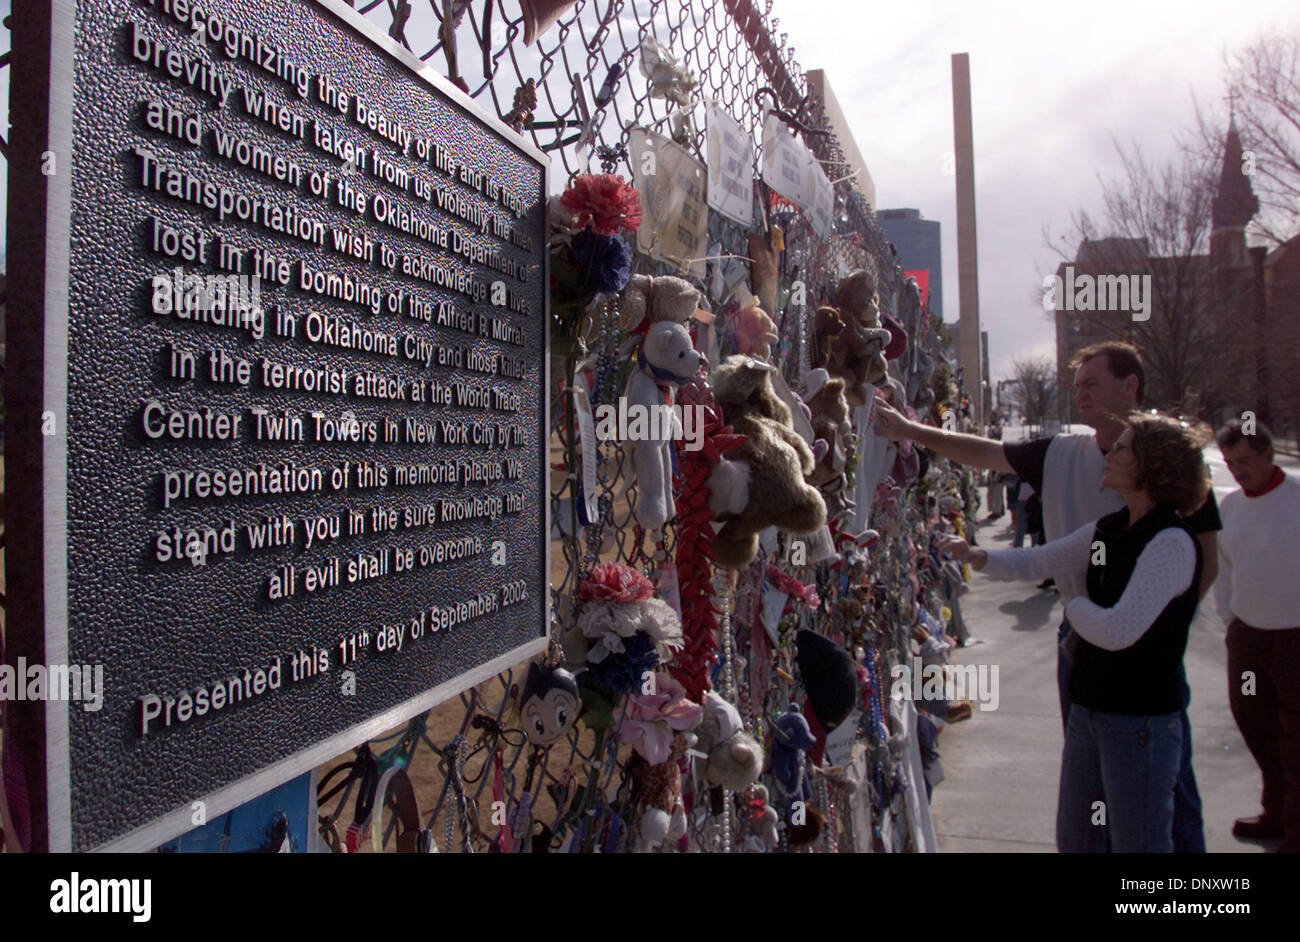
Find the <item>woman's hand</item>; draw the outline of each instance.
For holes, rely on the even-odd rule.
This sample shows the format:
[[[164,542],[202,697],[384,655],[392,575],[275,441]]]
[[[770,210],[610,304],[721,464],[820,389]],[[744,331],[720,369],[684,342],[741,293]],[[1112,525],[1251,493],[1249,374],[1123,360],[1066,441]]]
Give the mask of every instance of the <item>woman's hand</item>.
[[[873,428],[876,433],[891,440],[896,440],[912,437],[912,423],[899,411],[883,402],[878,401],[875,405],[874,423]]]
[[[939,551],[955,561],[968,563],[977,571],[982,570],[987,560],[987,554],[984,550],[973,548],[963,539],[956,537],[945,537],[938,542]]]

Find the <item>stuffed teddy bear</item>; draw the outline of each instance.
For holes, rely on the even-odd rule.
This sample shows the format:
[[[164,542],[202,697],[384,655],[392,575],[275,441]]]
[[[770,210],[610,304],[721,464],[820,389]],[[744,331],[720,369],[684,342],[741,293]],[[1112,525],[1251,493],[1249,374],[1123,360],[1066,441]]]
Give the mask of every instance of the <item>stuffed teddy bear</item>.
[[[785,800],[791,843],[798,844],[809,843],[820,834],[820,818],[811,807],[812,789],[806,766],[805,751],[815,745],[815,738],[806,719],[797,704],[790,703],[786,712],[777,719],[773,727],[773,743],[772,770],[779,790]]]
[[[624,391],[629,418],[640,412],[647,417],[645,436],[624,442],[625,450],[629,451],[636,478],[637,494],[633,511],[639,523],[649,530],[661,528],[676,514],[673,492],[672,454],[673,440],[682,434],[676,418],[669,408],[672,404],[673,390],[691,382],[704,361],[702,355],[695,350],[689,331],[683,324],[668,319],[651,323],[636,355],[636,362]],[[649,421],[651,415],[668,418],[672,421]]]
[[[669,321],[685,325],[691,318],[700,305],[700,295],[698,289],[688,281],[674,276],[633,275],[625,287],[619,301],[620,326],[629,333],[634,332],[647,321],[654,323]]]
[[[687,324],[700,305],[700,293],[689,281],[672,276],[634,275],[629,280],[619,299],[620,325],[627,333],[642,335],[624,393],[629,417],[655,409],[658,415],[667,415],[663,407],[672,405],[674,390],[691,382],[705,358],[695,350]],[[681,432],[676,423],[647,423],[644,428],[657,434],[624,443],[635,473],[638,494],[632,510],[640,524],[647,529],[658,529],[675,516],[672,467],[672,438]]]
[[[879,315],[879,301],[873,278],[867,270],[859,269],[841,279],[837,288],[837,307],[818,309],[815,321],[822,364],[832,375],[845,379],[847,400],[854,406],[865,405],[869,396],[865,386],[880,383],[887,373],[887,365],[883,352],[892,339],[891,331],[881,326]]]
[[[734,791],[742,791],[757,781],[763,766],[763,750],[759,743],[744,730],[742,719],[736,707],[711,690],[705,697],[702,719],[698,728],[696,749],[707,756],[705,772],[707,783]]]
[[[840,311],[832,306],[821,306],[816,309],[814,316],[814,330],[817,354],[815,359],[818,366],[825,368],[829,362],[832,351],[846,327],[846,322]]]
[[[815,744],[815,738],[806,719],[797,704],[790,702],[785,713],[776,720],[773,729],[774,738],[772,762],[772,770],[781,791],[790,800],[811,799],[811,786],[806,773],[804,752]]]
[[[819,368],[809,372],[805,378],[805,402],[811,413],[811,422],[816,442],[825,442],[825,447],[821,449],[813,448],[817,459],[814,471],[807,477],[810,484],[820,487],[838,479],[844,472],[848,455],[853,452],[854,438],[844,380],[840,378],[831,378],[825,369]]]
[[[776,368],[752,358],[736,355],[727,358],[710,376],[716,403],[722,408],[724,419],[736,433],[746,435],[746,442],[718,462],[710,476],[710,507],[722,525],[714,541],[715,562],[724,568],[739,569],[748,565],[757,553],[759,532],[772,525],[794,534],[809,534],[825,525],[826,509],[820,493],[804,480],[814,469],[814,456],[806,443],[793,430],[790,410],[773,391],[770,373]]]
[[[753,784],[747,804],[748,812],[745,824],[748,835],[745,840],[744,845],[746,852],[763,852],[774,849],[778,846],[780,841],[778,825],[779,815],[769,802],[769,794],[767,788],[760,784]]]

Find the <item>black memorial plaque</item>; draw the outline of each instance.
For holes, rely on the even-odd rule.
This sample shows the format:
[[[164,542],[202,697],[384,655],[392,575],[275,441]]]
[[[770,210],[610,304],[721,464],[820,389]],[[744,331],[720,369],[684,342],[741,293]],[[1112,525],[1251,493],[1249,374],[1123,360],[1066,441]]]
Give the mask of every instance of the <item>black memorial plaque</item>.
[[[16,128],[8,263],[39,262],[12,286],[8,310],[27,319],[10,345],[10,500],[41,501],[9,512],[13,639],[9,656],[103,667],[103,702],[45,702],[42,734],[20,734],[36,825],[51,849],[148,848],[190,828],[198,801],[210,818],[544,648],[548,623],[545,195],[547,158],[341,3],[312,0],[101,0],[26,11],[14,37],[46,35],[47,58],[15,63],[14,96],[37,100],[14,110],[47,125],[48,146]],[[17,162],[47,148],[54,156],[53,174]]]

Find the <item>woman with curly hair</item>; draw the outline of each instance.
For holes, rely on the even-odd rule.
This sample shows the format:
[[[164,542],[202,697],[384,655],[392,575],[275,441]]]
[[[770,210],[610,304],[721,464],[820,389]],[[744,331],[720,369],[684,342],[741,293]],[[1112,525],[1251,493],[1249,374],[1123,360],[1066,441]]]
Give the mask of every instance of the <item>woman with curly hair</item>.
[[[1058,572],[1086,571],[1087,597],[1071,599],[1065,614],[1075,633],[1070,691],[1071,702],[1063,755],[1057,819],[1057,844],[1061,852],[1172,852],[1173,801],[1182,745],[1180,668],[1197,602],[1202,563],[1201,547],[1180,516],[1201,507],[1212,485],[1202,454],[1210,432],[1164,416],[1143,413],[1130,416],[1123,432],[1107,455],[1103,484],[1124,497],[1125,508],[1086,525],[1065,537],[1038,547],[989,551],[973,549],[960,540],[947,540],[943,548],[954,557],[997,576],[1033,580]]]

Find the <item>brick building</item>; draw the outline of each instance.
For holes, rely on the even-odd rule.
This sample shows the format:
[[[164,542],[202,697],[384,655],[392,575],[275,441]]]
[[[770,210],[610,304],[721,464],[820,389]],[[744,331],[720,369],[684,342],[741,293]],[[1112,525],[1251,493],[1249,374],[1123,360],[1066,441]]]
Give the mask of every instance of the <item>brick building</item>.
[[[1265,306],[1270,313],[1260,320],[1259,261],[1247,248],[1247,228],[1260,208],[1249,179],[1243,172],[1243,148],[1234,120],[1228,128],[1221,168],[1210,207],[1209,253],[1168,257],[1153,256],[1146,238],[1110,238],[1082,241],[1076,259],[1060,264],[1056,274],[1067,285],[1084,275],[1100,280],[1124,277],[1150,278],[1147,317],[1135,320],[1132,309],[1085,313],[1075,310],[1056,310],[1056,357],[1062,395],[1057,398],[1061,422],[1078,422],[1068,364],[1078,348],[1116,338],[1135,344],[1141,352],[1149,374],[1146,401],[1153,406],[1198,414],[1217,423],[1246,408],[1257,409],[1264,400],[1263,376],[1271,393],[1290,364],[1277,342],[1294,335],[1296,286],[1300,279],[1300,243],[1296,239],[1274,250],[1263,263],[1278,300]]]

